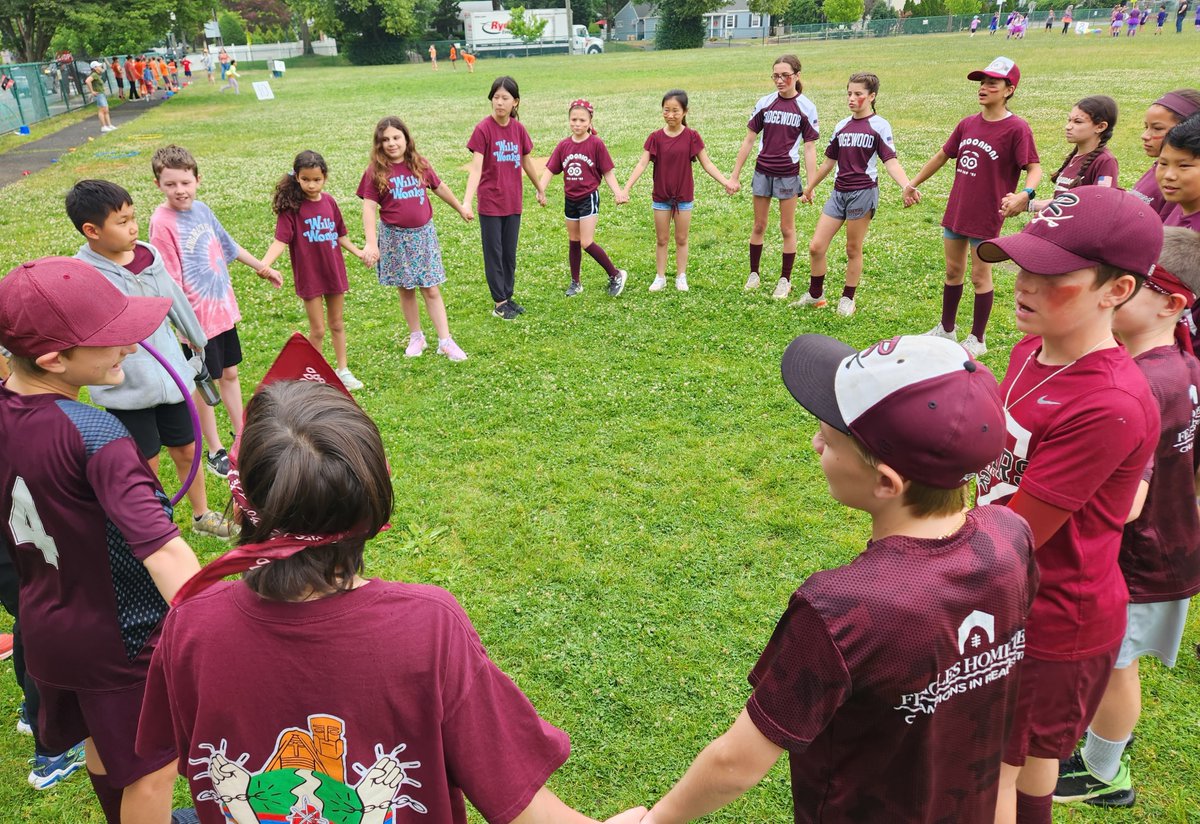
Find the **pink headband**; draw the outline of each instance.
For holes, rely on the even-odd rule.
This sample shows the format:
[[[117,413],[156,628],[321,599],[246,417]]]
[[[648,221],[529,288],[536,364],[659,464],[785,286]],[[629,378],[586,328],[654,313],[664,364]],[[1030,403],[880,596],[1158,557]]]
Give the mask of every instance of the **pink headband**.
[[[1155,105],[1163,106],[1179,116],[1181,120],[1186,119],[1200,110],[1200,105],[1175,92],[1168,92],[1155,101]]]

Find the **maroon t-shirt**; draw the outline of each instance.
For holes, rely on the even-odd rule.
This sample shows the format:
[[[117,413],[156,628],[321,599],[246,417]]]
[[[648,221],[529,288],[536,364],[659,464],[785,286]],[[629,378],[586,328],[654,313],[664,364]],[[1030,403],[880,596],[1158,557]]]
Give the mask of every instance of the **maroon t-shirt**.
[[[418,177],[406,163],[394,163],[391,168],[388,179],[388,188],[381,193],[376,186],[371,168],[364,172],[356,193],[359,197],[378,203],[381,220],[390,225],[403,228],[420,228],[432,219],[432,208],[428,192],[438,188],[441,182],[432,166],[428,166],[424,178]]]
[[[277,216],[274,239],[288,244],[296,294],[305,300],[322,296],[344,294],[350,289],[343,255],[337,240],[347,234],[342,214],[334,198],[322,192],[320,199],[315,201],[305,198],[297,211],[283,213]],[[367,180],[368,189],[373,189],[371,181]]]
[[[576,142],[571,136],[559,142],[549,157],[546,167],[554,174],[562,173],[564,177],[564,193],[566,198],[575,200],[587,197],[598,189],[603,175],[615,168],[605,144],[596,135],[588,134],[583,141]]]
[[[977,476],[978,504],[1006,504],[1019,488],[1046,504],[1072,512],[1065,524],[1036,551],[1042,581],[1028,621],[1028,653],[1045,660],[1081,660],[1118,647],[1125,632],[1128,591],[1117,562],[1124,525],[1145,470],[1151,460],[1159,437],[1159,411],[1144,377],[1123,347],[1104,349],[1082,357],[1068,368],[1037,363],[1042,338],[1029,335],[1014,347],[1001,390],[1007,412],[1007,441],[1002,456]]]
[[[130,272],[135,275],[139,275],[154,262],[154,253],[149,247],[138,242],[134,247],[132,260],[123,266]]]
[[[1170,209],[1166,210],[1165,216],[1163,220],[1164,227],[1181,227],[1190,229],[1194,231],[1200,232],[1200,211],[1196,211],[1189,215],[1184,214],[1181,204],[1175,203],[1167,203]]]
[[[1026,617],[1038,583],[1031,533],[1025,521],[1009,510],[984,507],[968,512],[964,527],[946,539],[922,539],[894,536],[871,542],[861,555],[844,567],[812,574],[796,592],[749,678],[754,689],[746,708],[761,734],[789,752],[795,821],[815,824],[991,822],[995,807],[1002,749],[1016,701],[1018,663],[1023,656]]]
[[[878,172],[877,159],[885,162],[896,157],[893,134],[889,123],[883,117],[873,114],[868,117],[857,119],[848,116],[838,124],[825,151],[825,157],[837,161],[837,172],[834,189],[838,191],[859,191],[877,187]]]
[[[759,134],[759,151],[756,161],[755,170],[765,175],[776,177],[793,177],[800,174],[804,142],[814,142],[819,139],[817,110],[811,100],[802,94],[789,98],[783,98],[777,92],[765,96],[756,103],[747,125],[748,129]]]
[[[1086,185],[1100,185],[1118,187],[1118,161],[1106,146],[1095,156],[1081,179],[1079,174],[1088,153],[1075,155],[1054,182],[1056,193]]]
[[[1133,360],[1145,376],[1160,410],[1161,432],[1154,458],[1154,469],[1147,498],[1139,519],[1125,526],[1119,559],[1133,603],[1149,603],[1184,599],[1200,593],[1200,523],[1195,498],[1194,480],[1196,466],[1195,437],[1200,418],[1200,361],[1173,345],[1150,349]]]
[[[125,427],[106,411],[53,394],[19,395],[0,385],[0,437],[8,447],[0,452],[0,523],[20,579],[21,626],[28,670],[39,682],[70,690],[102,691],[129,687],[144,679],[155,636],[168,608],[142,562],[179,534],[166,496]]]
[[[467,144],[467,149],[473,153],[478,152],[483,155],[482,173],[477,191],[478,214],[490,216],[504,216],[522,213],[522,158],[533,150],[532,140],[522,124],[517,119],[511,119],[506,126],[501,126],[490,115],[477,124]]]
[[[1165,201],[1159,188],[1156,177],[1156,163],[1152,163],[1151,167],[1147,170],[1130,191],[1149,205],[1158,213],[1161,218],[1165,219],[1174,208],[1176,204]]]
[[[663,129],[659,129],[650,134],[644,142],[644,150],[649,153],[653,166],[653,177],[652,200],[659,203],[685,203],[694,201],[694,184],[692,163],[706,146],[698,132],[685,126],[680,134],[673,136],[667,135]]]
[[[1003,222],[1000,205],[1005,194],[1015,191],[1023,168],[1039,161],[1031,129],[1025,120],[1013,114],[997,121],[987,121],[978,113],[961,120],[941,149],[947,156],[956,160],[954,180],[941,226],[966,237],[988,239],[998,235]]]
[[[540,718],[521,690],[491,661],[468,617],[450,593],[436,587],[372,580],[356,590],[313,601],[292,603],[262,600],[240,581],[218,585],[175,608],[168,617],[150,669],[137,739],[139,753],[177,745],[201,822],[290,821],[351,820],[330,814],[366,809],[375,811],[363,821],[418,821],[427,824],[466,824],[464,795],[489,822],[510,822],[569,755],[568,736]]]

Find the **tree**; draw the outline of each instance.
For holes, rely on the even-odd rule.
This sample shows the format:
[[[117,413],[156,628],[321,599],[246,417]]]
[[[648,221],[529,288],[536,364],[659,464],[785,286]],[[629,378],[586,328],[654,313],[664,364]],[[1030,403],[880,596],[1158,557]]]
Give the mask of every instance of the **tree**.
[[[72,4],[69,0],[0,0],[0,44],[14,51],[21,62],[38,62],[44,58],[54,36]]]
[[[898,11],[886,0],[874,0],[876,1],[867,5],[865,13],[874,20],[893,19],[898,19]]]
[[[430,18],[430,27],[442,39],[453,39],[463,34],[463,22],[461,18],[458,0],[439,0]]]
[[[822,0],[790,0],[782,16],[782,23],[791,26],[817,24],[823,22],[822,5]]]
[[[662,0],[658,3],[659,21],[656,34],[656,48],[661,50],[672,49],[699,48],[703,45],[705,34],[704,15],[722,8],[726,4],[726,0]]]
[[[865,7],[864,0],[825,0],[823,8],[826,19],[831,23],[845,24],[855,22],[863,17]]]
[[[764,22],[763,31],[764,40],[765,39],[767,22],[766,16],[769,15],[771,22],[778,21],[785,13],[789,6],[791,0],[749,0],[748,7],[750,12],[756,14],[763,15]]]
[[[246,30],[244,21],[238,13],[226,10],[222,10],[218,15],[218,22],[222,40],[225,45],[246,45]]]
[[[981,6],[980,0],[944,0],[945,9],[951,16],[964,16],[971,15],[981,12]]]
[[[510,33],[526,44],[526,51],[528,55],[528,44],[540,38],[543,34],[549,21],[546,17],[527,15],[525,7],[519,5],[512,7],[509,11],[511,17],[507,28]]]
[[[226,0],[225,6],[230,10],[239,14],[249,30],[263,30],[289,27],[292,17],[292,11],[283,0]]]

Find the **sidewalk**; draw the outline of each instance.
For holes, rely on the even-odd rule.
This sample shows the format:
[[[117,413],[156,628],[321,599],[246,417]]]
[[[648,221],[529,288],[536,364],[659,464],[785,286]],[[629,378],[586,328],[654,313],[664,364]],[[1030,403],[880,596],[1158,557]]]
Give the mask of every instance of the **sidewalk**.
[[[27,174],[35,173],[49,166],[69,150],[86,144],[90,136],[99,141],[116,133],[100,133],[98,118],[93,114],[84,121],[68,126],[50,135],[25,144],[0,154],[0,188],[19,180]],[[119,127],[133,120],[146,111],[162,104],[167,99],[160,96],[148,101],[125,101],[122,105],[109,108],[113,124]]]

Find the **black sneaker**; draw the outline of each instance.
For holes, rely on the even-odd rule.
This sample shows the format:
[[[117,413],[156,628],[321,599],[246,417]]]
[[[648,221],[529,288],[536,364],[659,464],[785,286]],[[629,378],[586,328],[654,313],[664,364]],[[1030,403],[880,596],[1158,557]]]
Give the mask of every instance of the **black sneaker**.
[[[565,295],[568,297],[572,297],[580,294],[583,290],[582,284],[578,281],[572,281],[571,283],[565,291]]]
[[[507,303],[513,310],[517,315],[523,315],[526,311],[524,307],[516,302],[511,296],[507,302]]]
[[[1136,793],[1132,786],[1127,757],[1122,758],[1117,775],[1110,781],[1101,780],[1089,770],[1077,749],[1070,758],[1060,763],[1058,780],[1053,795],[1055,802],[1085,802],[1095,806],[1118,807],[1129,807],[1135,803]]]
[[[215,453],[206,453],[205,460],[205,464],[207,469],[214,474],[223,478],[227,478],[230,470],[230,463],[228,455],[225,449],[221,448]]]
[[[609,296],[616,297],[622,293],[627,279],[627,272],[624,270],[618,270],[618,275],[615,277],[610,277],[607,291]]]
[[[507,321],[515,320],[518,316],[518,312],[513,308],[508,301],[494,308],[493,315]]]

